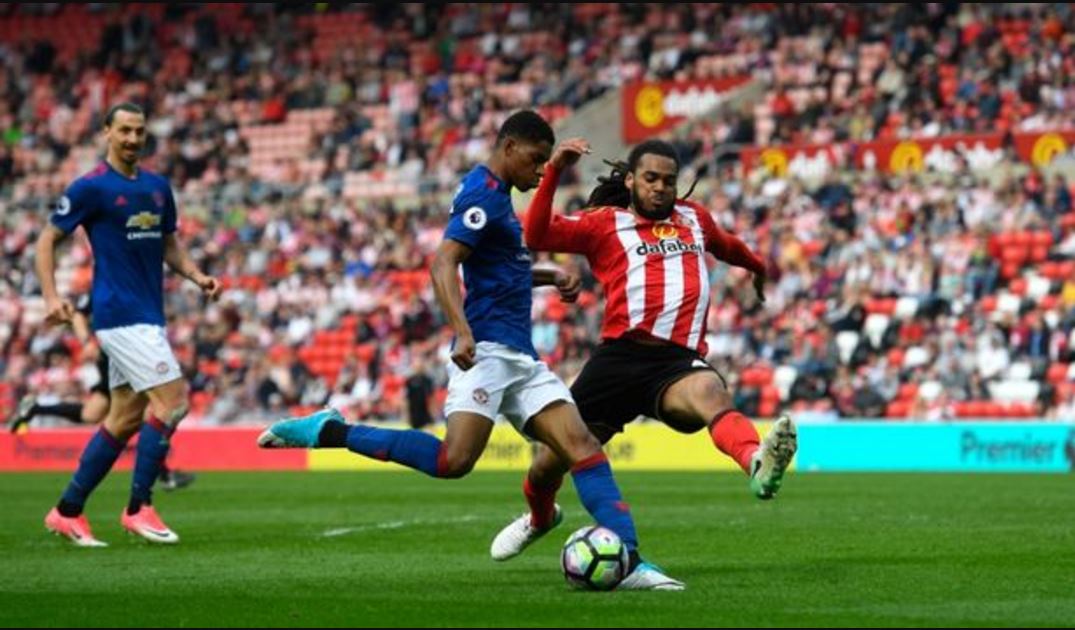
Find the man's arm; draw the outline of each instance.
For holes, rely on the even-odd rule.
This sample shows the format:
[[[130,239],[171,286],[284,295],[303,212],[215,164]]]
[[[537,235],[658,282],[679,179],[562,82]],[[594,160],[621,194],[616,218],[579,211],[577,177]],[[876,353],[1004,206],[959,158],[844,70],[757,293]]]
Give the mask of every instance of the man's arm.
[[[684,202],[694,209],[701,223],[706,243],[704,248],[718,259],[731,265],[747,269],[753,273],[753,283],[759,302],[765,302],[764,287],[767,280],[767,269],[764,261],[756,254],[738,237],[721,229],[706,208],[692,202]]]
[[[465,317],[462,296],[459,286],[458,267],[471,253],[471,248],[460,242],[446,238],[437,249],[431,267],[431,277],[436,297],[439,304],[456,336],[455,343],[451,357],[453,362],[463,370],[467,370],[474,365],[476,346],[472,331]]]
[[[582,231],[576,223],[552,214],[552,202],[562,170],[575,163],[582,154],[590,151],[585,141],[578,139],[571,139],[559,146],[546,166],[544,175],[536,192],[528,207],[524,221],[524,235],[528,248],[537,251],[555,251],[569,253],[583,253],[587,251],[590,240]]]
[[[35,247],[35,268],[46,306],[46,322],[52,325],[70,322],[75,314],[75,308],[69,301],[61,299],[57,292],[55,278],[55,249],[57,244],[67,236],[64,231],[52,224],[47,224],[42,231],[37,240]]]
[[[557,286],[562,302],[575,302],[581,290],[581,277],[577,274],[556,268],[532,268],[533,287],[548,286]]]
[[[171,269],[180,275],[190,280],[200,287],[210,299],[216,299],[221,291],[221,285],[216,278],[204,274],[190,258],[186,251],[179,243],[175,233],[164,234],[164,260]]]
[[[734,266],[746,269],[756,274],[766,274],[766,268],[764,263],[741,239],[714,226],[713,232],[707,236],[707,250],[720,260]]]
[[[92,338],[92,334],[87,317],[80,311],[77,310],[71,321],[73,330],[80,343],[87,344]]]

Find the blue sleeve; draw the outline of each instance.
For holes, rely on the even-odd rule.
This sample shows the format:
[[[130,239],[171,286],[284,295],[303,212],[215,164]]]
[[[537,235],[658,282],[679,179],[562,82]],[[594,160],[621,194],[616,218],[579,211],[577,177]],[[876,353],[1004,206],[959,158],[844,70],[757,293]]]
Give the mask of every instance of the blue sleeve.
[[[453,207],[452,214],[445,231],[444,237],[464,244],[473,249],[477,247],[490,227],[500,221],[504,220],[509,209],[505,209],[502,204],[486,196],[460,195]]]
[[[70,185],[64,195],[56,204],[50,217],[50,222],[66,234],[70,234],[79,226],[91,219],[97,212],[96,196],[93,189],[85,179],[80,178]]]
[[[162,232],[165,234],[175,233],[177,229],[177,209],[175,199],[170,186],[165,179],[162,185],[165,200],[166,200],[163,214],[162,227]]]

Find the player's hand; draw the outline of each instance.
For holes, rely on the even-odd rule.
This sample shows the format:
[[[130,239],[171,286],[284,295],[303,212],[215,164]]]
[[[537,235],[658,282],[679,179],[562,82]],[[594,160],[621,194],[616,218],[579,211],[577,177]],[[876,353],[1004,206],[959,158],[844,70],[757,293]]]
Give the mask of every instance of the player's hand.
[[[451,357],[452,361],[461,369],[465,371],[468,370],[475,365],[476,344],[472,334],[468,332],[469,333],[457,335]]]
[[[45,320],[48,324],[53,326],[72,322],[76,311],[74,307],[69,301],[56,298],[46,299],[46,313]]]
[[[219,280],[215,277],[202,274],[194,279],[195,282],[207,297],[212,301],[216,301],[219,297],[222,291],[222,286]]]
[[[581,291],[581,276],[578,274],[561,270],[557,270],[555,276],[555,285],[560,295],[561,302],[570,303],[574,303],[578,298]]]
[[[767,280],[767,275],[763,273],[759,274],[755,273],[753,276],[753,285],[758,299],[760,303],[764,304],[765,300],[764,287]]]
[[[550,161],[556,170],[562,170],[575,164],[582,155],[590,153],[590,145],[584,138],[571,138],[563,142],[555,149]]]

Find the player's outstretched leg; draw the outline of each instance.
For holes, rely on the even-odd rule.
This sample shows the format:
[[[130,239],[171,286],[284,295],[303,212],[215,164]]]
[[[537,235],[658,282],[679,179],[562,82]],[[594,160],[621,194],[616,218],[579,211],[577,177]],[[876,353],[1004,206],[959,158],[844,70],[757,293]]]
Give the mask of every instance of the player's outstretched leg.
[[[484,449],[493,426],[492,420],[471,412],[455,412],[449,415],[447,432],[443,441],[421,430],[388,429],[359,424],[348,424],[337,410],[328,408],[303,417],[284,420],[273,424],[258,437],[258,445],[264,448],[346,448],[358,454],[377,460],[395,462],[438,478],[459,478],[469,473]]]
[[[734,408],[732,399],[722,378],[713,369],[690,370],[669,386],[662,397],[660,411],[662,419],[672,427],[688,433],[706,427],[714,446],[721,452],[731,457],[750,478],[750,488],[759,499],[771,499],[780,488],[786,470],[791,462],[797,447],[795,426],[787,415],[782,415],[774,424],[770,433],[762,441],[753,422]]]

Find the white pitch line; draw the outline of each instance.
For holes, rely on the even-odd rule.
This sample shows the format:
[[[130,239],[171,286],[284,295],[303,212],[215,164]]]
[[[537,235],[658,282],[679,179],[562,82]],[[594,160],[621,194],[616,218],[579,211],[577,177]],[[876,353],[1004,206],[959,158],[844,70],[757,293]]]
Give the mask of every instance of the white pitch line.
[[[381,530],[392,530],[423,525],[438,525],[473,522],[480,519],[474,515],[466,515],[459,517],[444,519],[420,519],[387,521],[354,526],[329,529],[321,533],[319,537],[336,537],[358,532]]]

